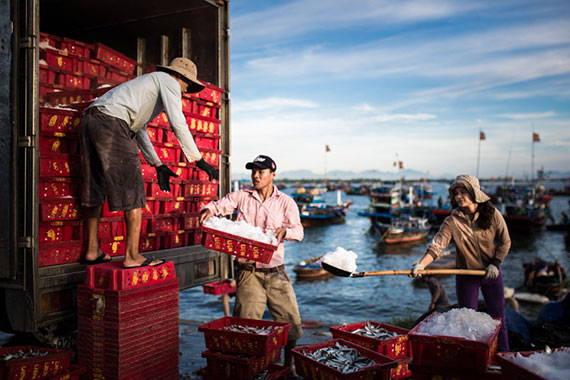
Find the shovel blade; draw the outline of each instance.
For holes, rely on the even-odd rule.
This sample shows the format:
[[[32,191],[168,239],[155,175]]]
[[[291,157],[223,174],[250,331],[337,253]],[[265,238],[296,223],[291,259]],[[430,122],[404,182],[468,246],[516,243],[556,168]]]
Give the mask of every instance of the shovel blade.
[[[321,264],[323,269],[336,276],[345,277],[350,277],[353,273],[336,267],[326,263],[327,262],[322,262]]]

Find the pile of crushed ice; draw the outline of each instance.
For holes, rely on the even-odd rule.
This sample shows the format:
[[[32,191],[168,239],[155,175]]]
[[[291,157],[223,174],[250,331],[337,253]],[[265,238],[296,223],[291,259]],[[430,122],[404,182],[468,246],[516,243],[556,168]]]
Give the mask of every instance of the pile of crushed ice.
[[[417,330],[418,334],[426,335],[449,336],[464,338],[470,340],[486,342],[491,338],[500,322],[499,320],[495,320],[487,314],[467,308],[462,308],[458,309],[454,309],[436,316],[427,321],[420,323]]]
[[[235,222],[225,218],[211,217],[204,222],[204,226],[213,229],[221,231],[230,234],[272,245],[277,245],[278,243],[273,231],[267,231],[265,234],[260,227],[251,225],[244,221],[235,221]]]
[[[518,353],[508,358],[514,363],[544,378],[551,380],[563,380],[568,379],[568,375],[570,372],[570,347],[567,347],[560,350],[549,353],[545,352],[540,352],[534,353],[526,357]]]
[[[356,259],[358,255],[352,251],[347,251],[341,247],[337,247],[335,251],[327,252],[320,261],[328,264],[339,269],[350,272],[355,272],[357,267],[356,263]]]

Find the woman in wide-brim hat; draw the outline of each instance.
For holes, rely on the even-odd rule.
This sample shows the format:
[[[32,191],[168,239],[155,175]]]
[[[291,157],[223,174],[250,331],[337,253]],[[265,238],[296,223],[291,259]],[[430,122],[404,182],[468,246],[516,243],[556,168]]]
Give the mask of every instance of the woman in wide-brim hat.
[[[485,276],[478,276],[456,275],[456,293],[459,306],[477,310],[479,292],[480,288],[486,304],[488,314],[502,320],[502,326],[499,333],[498,346],[498,351],[509,351],[508,337],[505,318],[504,286],[500,266],[508,254],[511,242],[506,224],[502,215],[492,204],[489,197],[481,190],[479,181],[476,177],[467,175],[459,175],[449,189],[450,200],[454,209],[451,215],[446,218],[437,232],[422,259],[413,263],[412,271],[413,277],[421,277],[417,272],[424,269],[432,262],[437,259],[452,240],[456,246],[456,268],[463,269],[486,270]]]

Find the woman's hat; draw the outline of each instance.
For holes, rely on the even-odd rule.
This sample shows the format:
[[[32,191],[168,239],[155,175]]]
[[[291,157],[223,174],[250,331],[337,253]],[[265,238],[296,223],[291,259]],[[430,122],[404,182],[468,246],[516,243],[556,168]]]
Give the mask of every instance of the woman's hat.
[[[479,181],[477,177],[466,175],[460,175],[456,177],[455,182],[450,186],[449,191],[450,199],[453,199],[454,195],[453,193],[456,188],[460,186],[465,188],[469,193],[474,201],[474,202],[479,203],[483,203],[491,199],[481,189]]]
[[[205,88],[205,85],[197,79],[197,67],[190,59],[179,57],[172,60],[169,66],[164,66],[158,65],[156,69],[167,72],[173,72],[181,75],[183,79],[187,80],[189,84],[188,88],[186,92],[191,93],[195,93],[199,92]]]

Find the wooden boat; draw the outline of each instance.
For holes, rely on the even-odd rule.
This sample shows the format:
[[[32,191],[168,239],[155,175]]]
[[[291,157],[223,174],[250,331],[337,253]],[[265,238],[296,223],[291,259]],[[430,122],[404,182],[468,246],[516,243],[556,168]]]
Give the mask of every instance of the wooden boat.
[[[297,188],[295,193],[293,194],[293,198],[296,202],[299,208],[301,221],[303,226],[307,227],[330,224],[335,224],[344,223],[347,212],[352,202],[342,203],[340,199],[340,191],[338,191],[337,204],[335,205],[325,203],[324,196],[327,193],[325,188],[314,187],[309,189],[301,188]]]
[[[417,241],[426,238],[431,228],[431,226],[426,218],[411,216],[401,216],[392,219],[392,221],[389,225],[378,223],[378,227],[381,229],[383,241],[387,244],[393,244]]]
[[[301,261],[293,267],[293,270],[296,274],[298,279],[305,280],[322,279],[328,277],[332,277],[332,275],[318,264],[315,263],[322,258],[322,255],[306,260]]]

